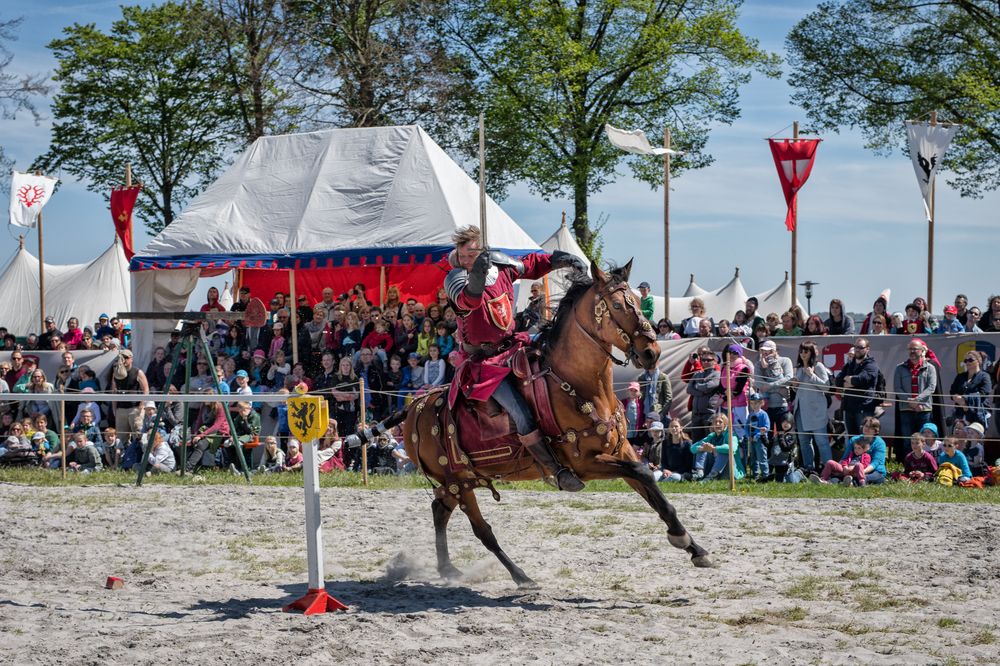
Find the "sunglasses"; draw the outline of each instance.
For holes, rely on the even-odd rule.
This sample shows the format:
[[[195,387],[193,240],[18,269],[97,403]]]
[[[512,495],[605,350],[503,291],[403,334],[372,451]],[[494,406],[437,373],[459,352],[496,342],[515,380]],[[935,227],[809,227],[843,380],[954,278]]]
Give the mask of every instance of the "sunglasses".
[[[971,358],[966,358],[965,357],[964,362],[969,363],[974,362],[978,362],[979,359],[969,357]]]
[[[854,345],[854,348],[860,350],[864,350],[868,349],[868,346],[866,345]]]

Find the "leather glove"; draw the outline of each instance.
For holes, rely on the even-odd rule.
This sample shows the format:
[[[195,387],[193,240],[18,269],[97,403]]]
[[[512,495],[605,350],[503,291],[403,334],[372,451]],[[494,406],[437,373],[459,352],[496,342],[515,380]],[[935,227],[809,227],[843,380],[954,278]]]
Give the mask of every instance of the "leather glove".
[[[556,250],[551,254],[551,265],[553,269],[565,268],[567,267],[574,271],[587,272],[587,266],[579,257],[567,252]]]
[[[468,295],[474,298],[481,297],[485,289],[485,285],[487,274],[492,264],[491,263],[489,252],[483,251],[476,259],[469,273],[465,291]]]

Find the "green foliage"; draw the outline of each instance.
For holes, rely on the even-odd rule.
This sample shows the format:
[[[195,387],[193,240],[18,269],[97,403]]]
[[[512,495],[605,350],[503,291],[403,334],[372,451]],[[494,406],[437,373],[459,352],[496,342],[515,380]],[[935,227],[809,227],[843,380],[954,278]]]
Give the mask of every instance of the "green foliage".
[[[870,148],[885,154],[898,147],[905,149],[904,119],[924,119],[930,111],[939,110],[943,119],[965,125],[956,136],[941,168],[956,174],[950,182],[968,197],[1000,187],[1000,4],[983,0],[945,0],[930,3],[913,0],[851,0],[824,2],[792,29],[787,39],[794,102],[806,109],[814,130],[838,130],[842,125],[861,129]]]
[[[110,188],[122,183],[125,162],[131,162],[136,179],[145,186],[137,205],[138,215],[154,233],[171,223],[183,205],[212,179],[223,164],[230,145],[240,136],[238,108],[228,91],[225,70],[215,62],[217,41],[205,28],[209,23],[206,8],[198,2],[170,2],[150,7],[122,7],[122,15],[105,34],[92,25],[75,24],[64,29],[64,36],[48,44],[59,64],[54,78],[60,87],[53,104],[53,132],[49,150],[37,163],[48,172],[61,168],[88,183],[88,188],[107,196]]]
[[[453,16],[442,27],[454,46],[482,68],[480,105],[486,112],[489,154],[488,174],[490,191],[501,196],[512,183],[524,180],[542,197],[572,196],[575,204],[574,232],[582,247],[593,251],[587,208],[588,195],[613,180],[618,162],[626,159],[636,176],[656,187],[662,180],[662,161],[629,155],[611,146],[604,136],[604,124],[647,130],[655,143],[669,125],[674,145],[689,152],[684,158],[674,160],[674,172],[708,165],[712,158],[703,151],[712,123],[729,123],[739,115],[738,86],[748,81],[754,69],[776,76],[777,57],[766,53],[736,28],[740,0],[663,1],[643,0],[579,0],[573,3],[532,0],[489,0],[485,2],[456,2]]]

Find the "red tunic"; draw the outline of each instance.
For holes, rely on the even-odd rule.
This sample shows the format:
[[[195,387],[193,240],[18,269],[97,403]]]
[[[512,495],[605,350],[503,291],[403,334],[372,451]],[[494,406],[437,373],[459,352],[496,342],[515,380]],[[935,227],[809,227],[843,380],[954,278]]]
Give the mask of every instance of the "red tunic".
[[[496,266],[498,274],[493,284],[486,286],[481,298],[471,298],[464,290],[459,294],[456,304],[460,312],[458,320],[458,338],[470,345],[497,344],[511,337],[511,347],[496,355],[480,360],[473,360],[459,347],[455,347],[463,356],[464,360],[457,371],[449,392],[449,404],[453,406],[459,389],[469,399],[486,401],[511,370],[504,366],[508,358],[520,347],[531,341],[525,333],[515,334],[513,281],[517,279],[538,279],[551,271],[551,254],[535,253],[521,258],[525,270],[520,275],[514,266]]]

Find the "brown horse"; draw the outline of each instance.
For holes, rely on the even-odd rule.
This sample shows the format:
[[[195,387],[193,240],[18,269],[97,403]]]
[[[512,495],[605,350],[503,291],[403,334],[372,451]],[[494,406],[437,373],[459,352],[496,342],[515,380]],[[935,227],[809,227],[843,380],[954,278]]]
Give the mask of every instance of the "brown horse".
[[[625,436],[624,412],[614,391],[612,373],[612,348],[623,350],[631,361],[644,368],[652,368],[659,359],[660,350],[648,320],[644,318],[627,282],[631,268],[631,263],[606,273],[592,263],[592,279],[577,279],[562,299],[554,320],[540,337],[552,408],[563,436],[552,444],[558,458],[584,481],[622,478],[644,498],[666,524],[668,543],[689,553],[695,567],[712,566],[707,552],[695,543],[677,517],[675,509],[662,494],[648,466],[642,463]],[[542,471],[528,455],[497,465],[477,464],[476,471],[459,472],[452,480],[466,481],[446,491],[442,433],[432,409],[415,409],[416,402],[407,410],[403,429],[406,452],[426,476],[440,484],[432,506],[439,574],[450,579],[462,574],[450,561],[445,530],[456,505],[467,515],[476,536],[502,563],[519,586],[534,586],[534,582],[503,551],[480,511],[474,489],[486,485],[485,479],[529,480],[542,478]]]

